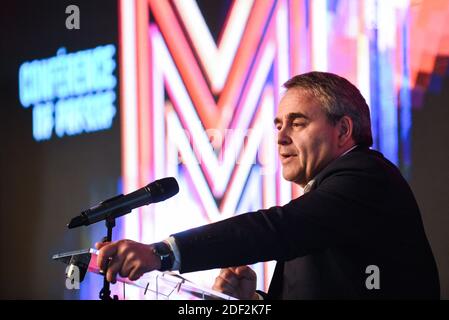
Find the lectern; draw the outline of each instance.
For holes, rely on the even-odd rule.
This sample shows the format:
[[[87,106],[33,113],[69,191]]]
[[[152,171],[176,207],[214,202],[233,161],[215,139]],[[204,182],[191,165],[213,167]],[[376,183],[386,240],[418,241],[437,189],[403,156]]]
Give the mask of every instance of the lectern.
[[[126,286],[131,286],[136,287],[141,291],[142,295],[145,299],[158,300],[236,300],[235,298],[213,290],[198,285],[173,272],[164,272],[154,271],[146,274],[137,281],[131,281],[125,278],[117,277],[117,282],[122,284],[126,295]],[[52,258],[54,260],[62,262],[68,266],[66,270],[66,279],[69,279],[72,284],[81,284],[87,272],[89,272],[100,275],[99,269],[97,265],[97,256],[98,250],[90,248],[80,250],[56,254]]]

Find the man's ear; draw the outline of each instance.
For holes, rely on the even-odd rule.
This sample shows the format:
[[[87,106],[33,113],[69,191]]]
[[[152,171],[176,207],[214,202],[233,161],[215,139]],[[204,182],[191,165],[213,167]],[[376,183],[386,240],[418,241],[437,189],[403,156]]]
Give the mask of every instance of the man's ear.
[[[353,123],[352,119],[348,116],[343,116],[338,122],[337,124],[339,132],[338,135],[339,141],[339,145],[342,146],[346,144],[351,138],[352,140],[353,128]]]

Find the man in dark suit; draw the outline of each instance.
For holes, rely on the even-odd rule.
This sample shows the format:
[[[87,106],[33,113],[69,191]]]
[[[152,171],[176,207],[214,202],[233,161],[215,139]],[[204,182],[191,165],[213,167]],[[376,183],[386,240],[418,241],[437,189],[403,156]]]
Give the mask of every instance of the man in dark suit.
[[[106,277],[111,281],[115,281],[117,273],[132,280],[151,270],[166,270],[171,269],[189,272],[221,267],[222,271],[215,281],[214,288],[239,298],[308,299],[439,298],[439,284],[437,267],[425,234],[418,206],[408,185],[396,167],[379,153],[369,149],[372,143],[369,109],[360,92],[346,79],[330,73],[312,72],[294,77],[285,83],[286,91],[280,103],[275,121],[278,132],[278,145],[284,178],[303,187],[305,194],[285,205],[240,215],[215,223],[175,234],[163,242],[147,245],[126,240],[96,244],[100,251],[98,262],[101,270],[105,268],[107,259],[112,259]],[[278,260],[268,294],[255,292],[256,274],[245,265],[268,260]]]

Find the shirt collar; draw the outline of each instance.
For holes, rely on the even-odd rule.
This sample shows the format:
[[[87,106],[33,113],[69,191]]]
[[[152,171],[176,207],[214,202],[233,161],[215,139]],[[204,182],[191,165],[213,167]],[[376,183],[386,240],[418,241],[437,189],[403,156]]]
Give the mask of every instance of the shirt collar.
[[[353,150],[357,147],[359,146],[357,145],[355,145],[349,149],[339,156],[339,158],[343,156]]]

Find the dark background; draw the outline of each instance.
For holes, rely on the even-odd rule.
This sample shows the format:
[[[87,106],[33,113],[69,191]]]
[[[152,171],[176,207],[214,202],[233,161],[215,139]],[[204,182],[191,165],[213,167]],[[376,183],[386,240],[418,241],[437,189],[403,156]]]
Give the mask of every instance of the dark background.
[[[18,97],[18,67],[25,61],[54,56],[58,48],[64,46],[71,52],[111,43],[118,49],[118,26],[117,5],[115,1],[32,1],[10,1],[2,5],[0,16],[0,95],[0,171],[0,243],[2,256],[0,271],[0,299],[49,299],[78,298],[77,292],[65,290],[62,264],[51,261],[51,256],[55,253],[92,246],[92,238],[97,239],[102,236],[102,226],[93,226],[69,231],[65,226],[71,218],[84,209],[119,192],[121,171],[120,156],[120,127],[119,110],[111,130],[61,138],[53,137],[50,141],[39,142],[33,141],[31,108],[26,109],[21,106]],[[429,90],[425,95],[422,106],[413,108],[412,146],[412,166],[408,176],[422,213],[426,231],[438,263],[443,298],[449,299],[449,182],[449,72],[446,68],[439,90]],[[65,8],[71,4],[79,5],[81,12],[81,30],[67,30],[65,26]],[[210,22],[215,39],[225,16],[210,1],[203,0],[199,2],[205,16],[216,17],[216,26]],[[439,57],[447,62],[449,57]]]
[[[116,102],[117,110],[112,129],[75,136],[53,137],[49,141],[35,142],[32,133],[32,108],[25,109],[21,106],[18,95],[18,72],[20,64],[27,61],[55,56],[58,48],[65,46],[68,53],[113,43],[118,51],[118,14],[116,1],[16,1],[5,3],[0,14],[1,44],[1,67],[0,86],[1,90],[0,125],[1,142],[0,157],[0,242],[2,254],[0,272],[0,298],[50,299],[77,298],[77,290],[65,290],[64,265],[50,260],[53,254],[92,246],[91,237],[103,230],[103,225],[69,230],[65,227],[70,219],[81,211],[117,193],[121,175],[120,152],[120,128],[118,102]],[[66,17],[65,8],[72,3],[79,6],[81,19],[80,30],[68,30],[65,26]]]
[[[421,211],[426,232],[435,256],[440,275],[441,298],[449,300],[449,178],[449,69],[446,69],[445,75],[441,77],[441,90],[430,90],[426,93],[422,107],[413,109],[412,120],[412,167],[409,181]],[[444,57],[447,61],[449,57]]]

